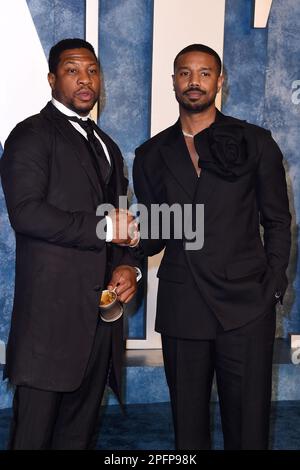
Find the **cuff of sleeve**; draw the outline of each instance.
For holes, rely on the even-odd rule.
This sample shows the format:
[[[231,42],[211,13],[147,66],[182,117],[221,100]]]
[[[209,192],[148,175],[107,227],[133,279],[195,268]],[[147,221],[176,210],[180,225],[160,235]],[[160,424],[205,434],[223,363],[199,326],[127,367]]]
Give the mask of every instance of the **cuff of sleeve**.
[[[111,242],[113,239],[113,223],[111,217],[107,216],[105,216],[106,220],[106,242]]]
[[[140,269],[141,268],[135,267],[136,273],[136,282],[139,282],[142,277],[142,273]]]
[[[134,245],[128,245],[129,248],[134,248],[138,247],[139,243],[140,243],[140,239],[138,239]]]

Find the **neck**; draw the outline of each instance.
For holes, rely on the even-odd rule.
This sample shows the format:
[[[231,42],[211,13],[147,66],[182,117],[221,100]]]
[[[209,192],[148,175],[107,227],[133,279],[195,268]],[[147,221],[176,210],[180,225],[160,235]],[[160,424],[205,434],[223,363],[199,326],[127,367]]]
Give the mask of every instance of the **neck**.
[[[189,134],[195,135],[211,125],[215,120],[216,114],[216,110],[215,106],[214,106],[200,113],[191,113],[184,109],[180,108],[180,119],[181,125],[183,130]]]
[[[88,118],[89,116],[89,112],[83,112],[83,113],[77,110],[72,109],[68,107],[65,105],[54,96],[52,94],[52,103],[59,111],[68,116],[75,116],[79,118]]]

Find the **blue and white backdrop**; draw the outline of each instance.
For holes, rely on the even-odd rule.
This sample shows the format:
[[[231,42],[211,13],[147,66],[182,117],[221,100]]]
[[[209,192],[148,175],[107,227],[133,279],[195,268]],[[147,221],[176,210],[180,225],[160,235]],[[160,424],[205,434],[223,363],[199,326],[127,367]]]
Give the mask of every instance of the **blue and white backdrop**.
[[[104,74],[105,88],[101,105],[103,110],[99,119],[99,125],[119,143],[126,161],[130,180],[134,149],[152,135],[173,123],[177,118],[178,112],[171,85],[172,61],[177,52],[187,44],[195,42],[205,43],[216,49],[223,58],[227,79],[219,104],[224,112],[269,128],[282,149],[285,159],[291,207],[293,215],[293,246],[289,271],[290,282],[284,306],[279,308],[277,336],[286,337],[290,333],[300,331],[300,302],[298,244],[298,219],[300,215],[300,162],[299,157],[300,141],[299,122],[300,100],[300,70],[299,66],[300,40],[298,31],[300,22],[300,0],[176,0],[8,0],[0,4],[0,46],[1,50],[0,97],[0,155],[7,136],[16,123],[41,109],[51,96],[47,81],[47,57],[51,46],[61,39],[68,37],[82,37],[91,41],[99,53]],[[141,288],[138,302],[128,320],[128,348],[160,348],[159,335],[153,332],[158,257],[149,260],[144,284]],[[9,225],[2,191],[0,188],[0,340],[7,342],[14,286],[14,235]]]

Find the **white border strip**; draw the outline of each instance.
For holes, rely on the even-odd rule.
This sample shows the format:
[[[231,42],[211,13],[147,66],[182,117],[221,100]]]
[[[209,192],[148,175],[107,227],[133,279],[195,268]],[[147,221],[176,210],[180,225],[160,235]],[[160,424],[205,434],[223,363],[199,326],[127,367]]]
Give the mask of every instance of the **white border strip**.
[[[39,112],[51,97],[50,88],[47,80],[48,66],[46,57],[27,4],[25,0],[1,1],[0,26],[1,60],[2,66],[0,77],[0,141],[2,145],[15,125],[29,116]]]
[[[178,52],[189,44],[202,43],[216,50],[222,60],[223,54],[223,48],[225,13],[225,0],[188,0],[172,0],[172,8],[169,0],[154,0],[153,48],[152,93],[151,135],[154,135],[171,125],[178,119],[178,104],[174,96],[172,83],[173,61]],[[218,108],[220,105],[220,93],[217,102]]]
[[[85,28],[86,32],[85,37],[86,35],[86,41],[90,42],[94,48],[96,54],[98,57],[98,49],[99,27],[99,0],[86,0],[86,19]],[[91,117],[97,122],[98,112],[98,104],[96,103],[91,113]]]
[[[99,23],[99,0],[86,0],[86,40],[92,44],[94,48],[97,55],[98,55],[98,45]]]
[[[266,28],[271,8],[272,4],[272,0],[255,0],[254,19],[254,28]]]

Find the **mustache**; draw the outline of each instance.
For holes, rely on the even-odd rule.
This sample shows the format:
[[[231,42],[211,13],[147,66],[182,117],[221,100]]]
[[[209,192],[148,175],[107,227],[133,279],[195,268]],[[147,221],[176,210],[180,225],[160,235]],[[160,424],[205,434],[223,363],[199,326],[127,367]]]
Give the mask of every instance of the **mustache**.
[[[80,88],[76,91],[76,95],[78,93],[89,91],[87,92],[95,93],[93,89],[88,86],[84,86]]]
[[[203,90],[198,87],[189,87],[188,89],[183,92],[183,94],[186,94],[192,91],[194,91],[198,92],[202,94],[206,94],[206,91]]]

